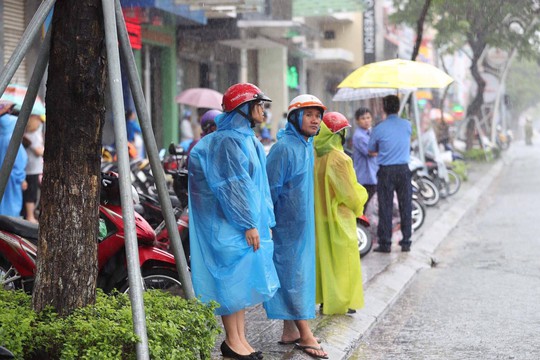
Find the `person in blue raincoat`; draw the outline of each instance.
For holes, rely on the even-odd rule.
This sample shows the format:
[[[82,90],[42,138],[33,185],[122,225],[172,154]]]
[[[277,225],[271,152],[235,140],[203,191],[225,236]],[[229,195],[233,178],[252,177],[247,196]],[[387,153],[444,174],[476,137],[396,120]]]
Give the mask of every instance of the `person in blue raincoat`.
[[[27,162],[27,154],[22,145],[20,145],[7,183],[5,189],[3,197],[0,203],[0,215],[19,217],[23,204],[23,192],[26,188],[26,182],[25,180],[26,174],[25,170]],[[8,146],[18,119],[7,111],[14,105],[3,101],[0,104],[0,166],[3,164],[7,151]]]
[[[319,131],[322,116],[326,108],[319,99],[312,95],[304,94],[294,98],[289,105],[287,126],[278,135],[278,141],[270,150],[267,161],[267,169],[277,225],[273,228],[274,248],[274,259],[281,286],[274,297],[263,304],[269,318],[285,320],[280,344],[293,344],[311,356],[319,358],[327,358],[327,354],[318,343],[311,330],[307,320],[315,317],[315,226],[314,203],[314,165],[313,138]]]
[[[192,276],[195,293],[204,303],[213,300],[220,304],[215,313],[221,315],[227,338],[221,345],[222,355],[237,359],[260,359],[263,355],[251,347],[245,336],[245,308],[265,301],[271,298],[280,286],[272,257],[274,248],[270,230],[275,224],[274,214],[266,170],[266,158],[263,147],[256,137],[252,127],[264,121],[264,102],[271,101],[258,87],[248,83],[240,83],[230,87],[223,96],[224,113],[216,117],[217,130],[201,139],[191,151],[189,165],[189,199],[191,266]]]

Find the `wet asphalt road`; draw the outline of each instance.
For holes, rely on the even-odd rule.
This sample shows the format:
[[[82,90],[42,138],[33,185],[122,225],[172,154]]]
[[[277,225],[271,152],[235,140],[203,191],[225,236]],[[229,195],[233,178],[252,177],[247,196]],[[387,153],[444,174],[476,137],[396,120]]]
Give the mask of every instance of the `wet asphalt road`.
[[[540,359],[540,143],[528,148],[521,142],[517,142],[503,155],[504,169],[474,208],[467,213],[457,228],[453,230],[439,248],[435,256],[436,266],[422,271],[379,323],[361,342],[351,358],[357,360],[397,359]]]

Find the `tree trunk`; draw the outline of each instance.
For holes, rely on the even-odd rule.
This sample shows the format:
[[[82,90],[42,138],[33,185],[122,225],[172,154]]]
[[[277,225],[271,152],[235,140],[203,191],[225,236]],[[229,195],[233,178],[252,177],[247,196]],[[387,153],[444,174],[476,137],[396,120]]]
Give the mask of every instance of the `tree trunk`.
[[[97,248],[101,137],[105,114],[104,97],[106,78],[104,33],[101,0],[58,0],[55,5],[52,26],[52,38],[46,96],[47,114],[47,129],[45,139],[44,170],[37,269],[33,300],[34,309],[39,311],[51,304],[62,316],[71,313],[74,309],[93,303],[95,299],[97,271]]]
[[[467,109],[466,119],[468,119],[466,135],[466,149],[468,150],[472,149],[475,135],[475,126],[474,117],[481,119],[482,116],[481,112],[481,108],[483,104],[483,96],[485,88],[485,81],[482,77],[478,69],[478,62],[486,46],[485,43],[478,45],[473,42],[469,42],[473,51],[473,56],[470,68],[472,76],[477,84],[477,89],[475,97]]]
[[[419,48],[420,48],[423,36],[423,31],[425,19],[429,8],[431,3],[431,0],[425,0],[424,7],[423,5],[422,11],[419,18],[417,22],[417,32],[416,40],[411,59],[413,61],[415,61],[419,52]]]

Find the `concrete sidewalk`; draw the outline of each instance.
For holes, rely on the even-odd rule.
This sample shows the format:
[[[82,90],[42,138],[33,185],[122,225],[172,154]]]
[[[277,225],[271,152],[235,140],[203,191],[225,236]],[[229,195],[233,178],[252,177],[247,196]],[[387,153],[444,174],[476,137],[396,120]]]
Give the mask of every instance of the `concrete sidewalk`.
[[[469,170],[469,180],[463,183],[459,192],[450,198],[441,200],[437,206],[427,208],[426,220],[420,230],[413,235],[413,244],[410,253],[401,253],[399,245],[393,245],[393,253],[385,254],[369,252],[362,260],[365,304],[364,308],[351,315],[326,316],[318,314],[316,319],[310,321],[311,328],[317,337],[321,338],[323,346],[332,360],[347,359],[355,348],[360,340],[379,320],[402,293],[420,269],[431,267],[435,250],[468,211],[476,204],[480,197],[504,167],[504,159],[500,159],[493,163],[474,163]],[[246,321],[248,341],[255,349],[263,351],[265,360],[288,359],[313,359],[307,355],[295,349],[293,345],[284,346],[277,344],[282,332],[282,321],[268,320],[261,305],[246,310]],[[225,336],[221,335],[217,340],[212,359],[222,359],[219,347]]]

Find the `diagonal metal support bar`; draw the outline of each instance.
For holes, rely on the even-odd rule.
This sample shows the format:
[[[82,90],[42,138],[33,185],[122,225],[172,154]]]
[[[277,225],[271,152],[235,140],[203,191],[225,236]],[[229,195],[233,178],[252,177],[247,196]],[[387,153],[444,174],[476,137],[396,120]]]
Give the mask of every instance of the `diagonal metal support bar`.
[[[44,0],[39,7],[23,34],[19,42],[9,60],[0,74],[0,94],[3,94],[8,84],[12,78],[36,36],[40,32],[40,27],[44,22],[55,2],[55,0]]]
[[[155,180],[159,198],[167,228],[170,238],[178,272],[186,297],[190,299],[195,297],[190,275],[188,269],[186,258],[182,245],[166,183],[164,174],[159,157],[158,150],[153,131],[141,84],[139,78],[135,61],[131,48],[128,35],[122,13],[120,2],[115,0],[116,18],[117,28],[124,65],[128,72],[128,77],[141,127],[142,133],[150,164]]]
[[[143,296],[143,286],[139,262],[138,245],[136,236],[134,210],[131,186],[126,124],[124,110],[120,64],[114,0],[102,0],[109,79],[116,145],[118,156],[118,162],[122,213],[125,230],[125,239],[129,286],[129,294],[131,302],[134,330],[140,340],[136,346],[137,360],[149,360],[149,350]]]
[[[34,70],[31,77],[15,127],[8,146],[4,160],[0,169],[0,199],[2,199],[20,146],[22,141],[27,123],[37,96],[38,90],[48,64],[51,36],[51,30],[49,29],[42,44]]]

